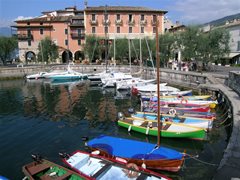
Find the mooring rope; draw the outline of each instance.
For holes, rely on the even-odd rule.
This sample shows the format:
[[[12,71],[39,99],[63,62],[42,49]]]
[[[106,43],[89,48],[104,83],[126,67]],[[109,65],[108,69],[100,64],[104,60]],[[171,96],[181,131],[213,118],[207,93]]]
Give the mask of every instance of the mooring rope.
[[[218,166],[218,164],[211,163],[201,160],[197,158],[198,156],[199,155],[192,156],[194,155],[186,154],[186,153],[184,154],[190,157],[187,159],[193,159],[203,164],[214,166]],[[185,159],[186,161],[186,158]]]

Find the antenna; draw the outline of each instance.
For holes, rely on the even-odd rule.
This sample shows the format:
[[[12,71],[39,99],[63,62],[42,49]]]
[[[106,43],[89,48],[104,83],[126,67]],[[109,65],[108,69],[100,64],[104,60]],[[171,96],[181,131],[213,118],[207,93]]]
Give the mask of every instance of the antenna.
[[[84,0],[84,8],[86,9],[88,5],[88,1],[86,0]]]

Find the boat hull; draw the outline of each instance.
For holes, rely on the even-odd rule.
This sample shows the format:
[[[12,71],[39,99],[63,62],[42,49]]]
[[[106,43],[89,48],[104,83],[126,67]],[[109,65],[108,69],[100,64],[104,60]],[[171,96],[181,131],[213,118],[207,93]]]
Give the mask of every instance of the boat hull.
[[[30,180],[45,179],[50,179],[48,180],[55,179],[76,179],[78,180],[91,179],[83,176],[85,175],[81,175],[77,173],[62,166],[56,164],[45,159],[41,159],[41,161],[35,161],[25,165],[22,168],[22,170],[26,177]],[[54,173],[56,175],[50,175]]]
[[[98,150],[100,151],[100,155],[104,156],[108,158],[116,159],[120,158],[124,159],[129,163],[134,163],[139,166],[145,164],[147,169],[152,169],[165,170],[175,172],[179,171],[183,163],[184,158],[183,154],[177,151],[161,146],[159,147],[154,144],[133,140],[121,138],[106,136],[102,135],[92,140],[87,142],[86,145],[93,151]]]
[[[171,130],[169,131],[165,130],[161,130],[161,137],[172,138],[186,138],[198,140],[204,140],[206,135],[204,129],[197,129],[195,130],[183,132],[177,130],[175,131]],[[118,120],[118,125],[120,126],[128,129],[128,131],[132,130],[143,134],[155,136],[158,136],[158,130],[157,128],[153,128],[138,126],[135,125],[130,123],[123,120]]]

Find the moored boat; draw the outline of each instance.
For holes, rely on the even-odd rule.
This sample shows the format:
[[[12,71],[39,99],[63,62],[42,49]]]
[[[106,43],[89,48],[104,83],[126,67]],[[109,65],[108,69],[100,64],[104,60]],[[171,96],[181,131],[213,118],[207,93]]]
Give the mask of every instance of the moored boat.
[[[46,179],[51,180],[57,180],[55,179],[62,180],[83,180],[88,179],[88,178],[73,171],[64,167],[42,158],[39,156],[34,156],[34,161],[30,163],[23,166],[22,169],[23,172],[27,179],[32,180]]]
[[[197,127],[198,126],[205,126],[204,122],[195,123],[195,126],[189,125],[190,124],[176,123],[164,121],[162,124],[161,133],[160,131],[161,137],[176,138],[186,138],[198,140],[204,140],[206,137],[206,133],[205,129]],[[157,121],[155,120],[144,120],[132,118],[125,118],[123,119],[119,119],[118,121],[118,125],[122,127],[124,127],[128,129],[128,131],[134,131],[142,133],[147,135],[158,136],[158,128]]]
[[[110,180],[111,179],[119,180],[132,179],[136,179],[155,180],[159,179],[164,180],[168,180],[169,178],[163,175],[144,168],[132,163],[127,163],[127,161],[123,159],[118,158],[114,159],[112,159],[104,157],[98,155],[99,151],[95,151],[91,153],[89,153],[85,152],[78,150],[76,151],[70,155],[66,154],[67,153],[62,154],[60,153],[61,157],[63,158],[63,162],[68,166],[73,169],[80,174],[82,174],[90,179]]]
[[[139,166],[144,165],[148,169],[152,169],[165,170],[175,172],[179,171],[183,163],[184,159],[184,155],[178,151],[161,146],[155,146],[157,145],[145,142],[121,138],[114,137],[110,136],[102,135],[85,143],[92,151],[99,150],[101,155],[113,159],[121,158],[126,160],[129,163],[133,163]]]
[[[25,77],[29,80],[35,80],[39,79],[43,79],[46,77],[44,75],[48,73],[46,72],[39,72],[39,73],[28,75]]]

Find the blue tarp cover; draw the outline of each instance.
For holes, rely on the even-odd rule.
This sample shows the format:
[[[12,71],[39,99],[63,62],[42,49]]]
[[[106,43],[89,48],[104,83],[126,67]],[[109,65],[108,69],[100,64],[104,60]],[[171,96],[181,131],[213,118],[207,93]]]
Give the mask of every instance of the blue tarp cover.
[[[87,144],[89,147],[101,149],[105,151],[114,156],[123,157],[123,158],[144,159],[152,160],[167,159],[182,159],[183,154],[179,152],[171,149],[160,146],[160,148],[155,149],[156,145],[150,143],[133,140],[102,135],[90,141]]]

